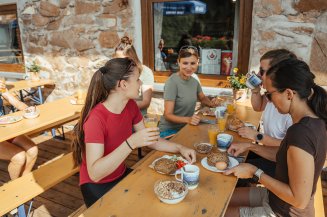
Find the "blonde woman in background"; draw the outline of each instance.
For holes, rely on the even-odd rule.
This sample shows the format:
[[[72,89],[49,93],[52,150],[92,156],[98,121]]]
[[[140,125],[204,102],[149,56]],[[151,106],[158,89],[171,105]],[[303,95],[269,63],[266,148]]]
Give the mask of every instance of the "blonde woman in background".
[[[115,57],[120,58],[122,58],[127,57],[131,59],[138,65],[142,68],[142,71],[140,75],[140,79],[142,82],[141,89],[141,93],[140,97],[136,100],[136,102],[141,111],[142,115],[144,115],[147,113],[147,109],[149,106],[151,102],[153,91],[154,82],[154,78],[152,70],[146,66],[142,64],[138,57],[135,49],[132,43],[132,40],[128,38],[130,37],[125,36],[121,38],[120,43],[116,46],[115,51]]]

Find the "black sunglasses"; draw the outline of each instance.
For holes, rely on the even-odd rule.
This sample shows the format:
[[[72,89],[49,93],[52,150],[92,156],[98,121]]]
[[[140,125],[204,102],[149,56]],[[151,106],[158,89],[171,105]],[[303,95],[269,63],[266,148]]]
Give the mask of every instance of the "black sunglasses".
[[[267,91],[264,93],[266,97],[268,100],[269,101],[273,100],[272,99],[272,94],[276,92],[282,92],[286,90],[284,89],[277,89],[277,90],[270,92]]]
[[[132,66],[135,66],[135,64],[132,60],[131,62],[124,72],[121,76],[118,82],[118,87],[120,87],[120,83],[123,79],[124,81],[124,78],[127,78],[131,75],[125,75],[131,70]]]
[[[259,69],[259,73],[261,77],[265,74],[266,70],[264,70],[261,66]]]

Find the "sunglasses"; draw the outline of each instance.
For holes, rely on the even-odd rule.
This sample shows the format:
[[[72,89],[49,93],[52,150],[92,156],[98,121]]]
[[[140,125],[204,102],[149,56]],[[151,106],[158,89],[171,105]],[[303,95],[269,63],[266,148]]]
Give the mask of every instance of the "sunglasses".
[[[284,89],[277,89],[277,90],[270,92],[267,91],[264,93],[266,97],[268,100],[268,101],[272,101],[272,94],[276,92],[282,92],[286,90]]]
[[[187,51],[192,50],[197,53],[198,53],[198,49],[194,46],[188,45],[186,46],[182,46],[179,51],[179,53],[182,51]]]
[[[132,60],[131,62],[124,72],[121,76],[118,82],[118,87],[120,87],[120,83],[121,81],[126,79],[127,78],[131,76],[129,75],[125,75],[131,70],[132,66],[135,66],[135,64]]]
[[[265,74],[266,70],[265,70],[260,67],[259,69],[259,73],[261,77]]]

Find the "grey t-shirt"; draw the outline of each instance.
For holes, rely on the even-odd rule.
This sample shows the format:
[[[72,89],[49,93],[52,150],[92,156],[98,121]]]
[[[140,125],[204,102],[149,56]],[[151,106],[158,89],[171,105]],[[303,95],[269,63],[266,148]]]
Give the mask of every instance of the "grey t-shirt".
[[[181,79],[178,73],[173,73],[166,82],[164,88],[164,101],[175,101],[174,112],[175,115],[185,117],[189,117],[193,116],[195,109],[196,101],[197,103],[198,94],[202,92],[202,89],[198,81],[192,77],[188,80]],[[179,124],[168,121],[162,115],[159,126],[161,132],[166,130],[173,129],[178,130],[182,128],[185,124]]]

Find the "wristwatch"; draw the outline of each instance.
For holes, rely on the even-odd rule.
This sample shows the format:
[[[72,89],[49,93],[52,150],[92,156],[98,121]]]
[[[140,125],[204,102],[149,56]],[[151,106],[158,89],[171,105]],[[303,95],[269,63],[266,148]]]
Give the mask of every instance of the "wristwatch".
[[[264,136],[262,133],[258,133],[256,136],[256,141],[258,142],[262,140]]]
[[[258,168],[254,174],[252,178],[255,182],[258,182],[259,181],[261,176],[264,172],[264,171]]]

